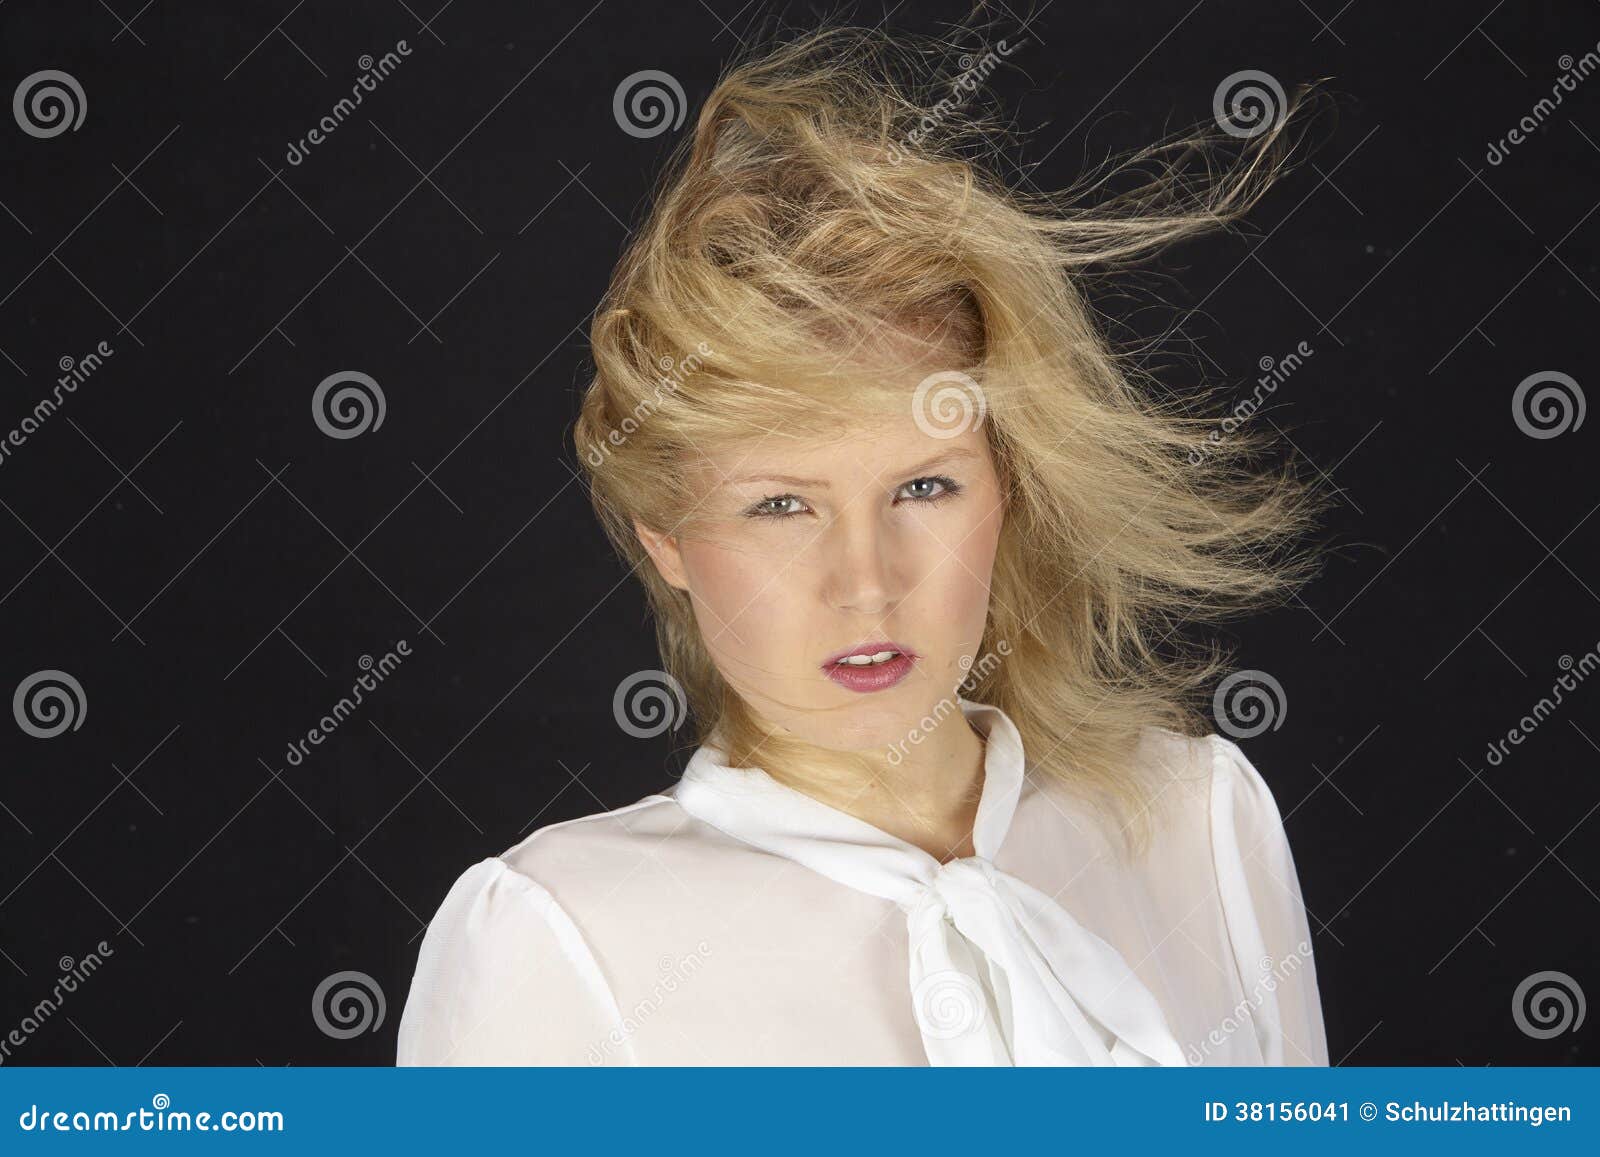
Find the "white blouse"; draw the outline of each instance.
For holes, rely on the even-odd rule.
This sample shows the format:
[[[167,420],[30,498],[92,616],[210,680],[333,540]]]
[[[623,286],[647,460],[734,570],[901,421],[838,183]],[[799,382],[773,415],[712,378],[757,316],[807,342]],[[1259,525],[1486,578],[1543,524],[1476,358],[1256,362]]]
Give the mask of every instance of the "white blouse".
[[[459,875],[426,932],[399,1029],[399,1065],[1327,1065],[1327,1046],[1305,911],[1290,850],[1270,788],[1232,740],[1149,730],[1138,754],[1164,772],[1156,813],[1162,817],[1150,847],[1135,863],[1119,856],[1093,813],[1050,776],[1029,774],[1017,728],[1001,709],[960,698],[963,714],[985,738],[984,779],[973,837],[974,856],[947,862],[751,768],[731,768],[716,745],[698,747],[676,786],[614,810],[550,825]]]

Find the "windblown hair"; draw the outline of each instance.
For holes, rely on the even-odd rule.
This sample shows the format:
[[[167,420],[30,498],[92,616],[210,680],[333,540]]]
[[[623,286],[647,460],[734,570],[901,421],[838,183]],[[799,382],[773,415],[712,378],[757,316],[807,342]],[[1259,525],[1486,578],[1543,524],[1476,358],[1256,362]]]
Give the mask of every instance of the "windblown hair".
[[[1211,438],[1219,420],[1158,392],[1127,350],[1116,349],[1085,295],[1088,279],[1244,215],[1288,162],[1283,134],[1305,92],[1291,96],[1275,125],[1244,141],[1208,128],[1163,141],[1100,167],[1058,194],[1007,186],[989,162],[1003,134],[971,98],[971,75],[924,83],[927,49],[905,37],[831,25],[751,50],[723,73],[667,167],[647,218],[627,248],[590,328],[595,370],[573,432],[596,511],[613,546],[644,581],[665,669],[685,687],[699,744],[715,737],[735,766],[786,765],[787,738],[766,731],[717,670],[701,638],[687,593],[663,581],[638,539],[633,520],[669,535],[692,531],[699,501],[685,468],[705,446],[747,447],[756,461],[769,440],[826,437],[844,424],[912,399],[868,352],[885,327],[925,343],[928,358],[975,382],[1006,503],[981,654],[1005,653],[1003,662],[975,665],[961,695],[1002,708],[1020,729],[1032,774],[1054,776],[1116,820],[1126,850],[1146,846],[1157,781],[1137,777],[1132,752],[1149,727],[1201,737],[1215,728],[1199,704],[1227,663],[1216,642],[1186,646],[1177,632],[1283,599],[1315,572],[1314,556],[1288,548],[1313,524],[1322,502],[1288,467],[1262,473],[1251,467],[1266,443],[1255,430]],[[993,64],[1015,49],[1000,40],[984,59]]]

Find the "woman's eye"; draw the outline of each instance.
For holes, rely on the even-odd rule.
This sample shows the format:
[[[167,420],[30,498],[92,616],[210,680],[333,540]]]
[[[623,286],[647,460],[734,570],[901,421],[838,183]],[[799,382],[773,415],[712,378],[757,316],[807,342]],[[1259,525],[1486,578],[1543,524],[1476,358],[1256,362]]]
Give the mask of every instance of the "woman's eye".
[[[944,476],[932,476],[910,480],[902,489],[912,492],[907,496],[919,502],[932,503],[950,497],[959,492],[961,488],[954,480]]]
[[[788,506],[788,504],[801,504],[797,497],[785,495],[766,498],[755,504],[748,512],[752,517],[783,518],[796,514],[800,511]]]
[[[962,490],[961,485],[947,476],[929,476],[911,480],[900,488],[905,498],[917,503],[933,504],[954,496]],[[754,518],[781,519],[793,517],[806,512],[805,503],[795,495],[777,495],[762,499],[746,510],[746,516]]]

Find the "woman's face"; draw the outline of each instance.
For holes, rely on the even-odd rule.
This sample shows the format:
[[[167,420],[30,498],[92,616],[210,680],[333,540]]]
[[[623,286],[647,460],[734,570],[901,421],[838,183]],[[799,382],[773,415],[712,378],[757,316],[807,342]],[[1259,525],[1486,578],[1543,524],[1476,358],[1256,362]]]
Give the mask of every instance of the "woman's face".
[[[770,434],[723,450],[702,450],[700,517],[692,536],[662,537],[640,526],[640,537],[668,582],[688,592],[707,649],[724,678],[767,724],[812,744],[838,750],[863,750],[895,744],[943,698],[953,707],[957,687],[978,655],[987,614],[991,573],[1003,516],[1001,486],[983,427],[931,434],[906,405],[905,411],[853,427],[842,437],[810,443]],[[836,656],[863,648],[870,652],[899,651],[902,656],[872,667],[837,667]]]

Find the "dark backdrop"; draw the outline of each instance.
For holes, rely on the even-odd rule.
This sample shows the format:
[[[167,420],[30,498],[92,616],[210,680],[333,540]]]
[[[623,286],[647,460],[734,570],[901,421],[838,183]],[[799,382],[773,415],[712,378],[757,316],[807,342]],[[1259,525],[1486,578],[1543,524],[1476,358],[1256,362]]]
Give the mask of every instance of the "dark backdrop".
[[[0,461],[0,692],[67,675],[72,725],[49,739],[48,698],[0,726],[0,1036],[97,952],[100,968],[10,1054],[8,1063],[387,1063],[424,925],[458,871],[543,824],[623,804],[672,781],[687,732],[635,740],[613,721],[612,693],[627,674],[658,665],[640,595],[598,533],[569,445],[591,313],[658,169],[757,10],[735,4],[358,2],[180,5],[168,0],[11,0],[0,11],[3,96],[46,68],[71,74],[87,106],[77,129],[38,137],[0,116],[0,436],[18,429],[72,363],[77,386]],[[1231,629],[1240,667],[1268,672],[1283,689],[1277,727],[1244,741],[1284,811],[1311,916],[1333,1060],[1342,1063],[1561,1064],[1593,1059],[1594,1019],[1546,1038],[1523,1031],[1512,1001],[1524,979],[1551,970],[1595,996],[1600,909],[1600,681],[1582,682],[1495,765],[1486,753],[1600,643],[1594,417],[1551,438],[1512,409],[1517,386],[1536,373],[1567,373],[1569,402],[1593,391],[1600,302],[1600,78],[1579,79],[1557,107],[1535,108],[1600,40],[1594,4],[1089,3],[1054,0],[1028,24],[999,8],[994,33],[1027,43],[991,88],[1027,135],[1014,160],[1042,188],[1066,184],[1090,161],[1210,117],[1217,86],[1240,70],[1264,70],[1286,87],[1323,77],[1335,98],[1309,157],[1238,230],[1184,245],[1102,303],[1174,389],[1203,378],[1239,397],[1303,341],[1312,350],[1252,420],[1278,426],[1336,500],[1326,526],[1338,552],[1302,600]],[[690,103],[684,127],[647,137],[621,131],[611,101],[622,78],[647,68],[672,74]],[[385,398],[383,423],[354,438],[329,437],[313,417],[313,391],[340,370],[369,374]],[[361,972],[384,997],[384,1019],[346,1040],[324,1031],[312,1009],[319,984]],[[408,650],[352,715],[296,764],[286,750],[402,640]],[[292,164],[289,150],[401,39],[409,49],[346,120]],[[959,7],[906,3],[888,25],[934,33]],[[1536,129],[1491,164],[1489,148],[1527,117]]]

